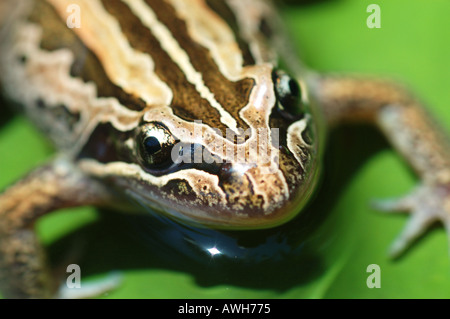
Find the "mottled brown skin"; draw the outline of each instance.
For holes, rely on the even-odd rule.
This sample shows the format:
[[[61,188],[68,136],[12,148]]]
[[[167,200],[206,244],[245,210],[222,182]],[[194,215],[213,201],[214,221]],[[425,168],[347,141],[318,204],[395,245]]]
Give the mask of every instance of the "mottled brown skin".
[[[414,217],[394,247],[393,254],[398,254],[434,220],[441,220],[450,231],[450,156],[447,138],[435,125],[417,100],[403,89],[384,81],[352,77],[314,75],[303,80],[311,102],[317,102],[316,114],[322,113],[329,127],[348,122],[367,123],[378,127],[412,166],[422,179],[421,185],[409,197],[380,207],[389,210],[410,210]],[[0,285],[4,298],[46,298],[55,296],[59,282],[48,269],[44,252],[34,231],[34,224],[38,218],[59,208],[87,205],[119,207],[123,203],[111,189],[104,186],[112,181],[125,189],[131,185],[150,191],[163,193],[171,207],[187,206],[189,200],[201,202],[206,206],[207,196],[199,197],[185,179],[173,179],[165,185],[145,185],[144,180],[127,181],[123,176],[113,176],[104,183],[88,176],[77,164],[76,159],[60,157],[33,172],[0,195]],[[174,63],[155,38],[120,1],[104,0],[104,6],[118,21],[133,47],[154,57],[160,62],[155,65],[155,73],[167,82],[174,95],[171,108],[180,119],[191,121],[200,118],[211,127],[225,129],[217,110],[210,105],[187,79],[182,70]],[[98,97],[112,95],[129,109],[140,111],[148,107],[139,97],[128,94],[120,87],[112,83],[102,68],[101,63],[73,32],[60,27],[58,41],[53,42],[53,25],[62,23],[44,2],[37,1],[40,14],[33,14],[29,20],[43,25],[42,49],[50,51],[71,45],[76,57],[70,73],[86,81],[93,81],[99,88]],[[154,5],[154,10],[171,28],[180,43],[193,59],[197,69],[202,69],[205,81],[223,106],[244,129],[246,124],[240,122],[239,111],[244,107],[254,83],[250,78],[234,82],[224,78],[207,51],[192,43],[185,32],[186,26],[166,15],[168,11]],[[269,126],[281,128],[283,137],[280,143],[280,170],[289,185],[289,201],[284,203],[284,210],[294,210],[298,204],[307,201],[316,180],[316,166],[309,164],[319,162],[321,153],[299,149],[300,164],[288,149],[286,122],[272,114],[269,119]],[[262,218],[264,200],[254,193],[253,186],[247,177],[234,172],[230,166],[222,165],[219,170],[220,185],[230,206],[245,207],[246,216]],[[129,155],[123,162],[131,161],[133,153],[125,144],[123,136],[134,132],[115,132],[117,139],[124,145],[116,145],[116,141],[104,140],[102,146],[107,145],[111,153],[96,154],[96,142],[102,142],[103,132],[99,130],[91,134],[93,145],[88,144],[84,151],[99,162],[114,160],[123,149]],[[243,65],[255,64],[255,60],[238,31],[232,28],[243,54]],[[231,11],[215,1],[208,2],[236,25],[237,20],[229,17]],[[259,186],[267,182],[266,191],[281,186],[259,175]],[[262,33],[269,35],[274,33],[264,19],[258,24]],[[322,139],[313,139],[307,143],[316,146]],[[311,120],[321,122],[319,115]],[[308,191],[298,193],[299,188]],[[41,109],[47,109],[44,102]]]

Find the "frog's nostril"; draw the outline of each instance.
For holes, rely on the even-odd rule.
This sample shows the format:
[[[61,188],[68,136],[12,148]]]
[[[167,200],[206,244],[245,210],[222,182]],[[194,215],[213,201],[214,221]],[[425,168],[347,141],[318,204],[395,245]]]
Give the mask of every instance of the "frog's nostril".
[[[230,163],[226,163],[222,164],[219,175],[219,178],[221,181],[226,180],[230,178],[232,173],[232,164]]]

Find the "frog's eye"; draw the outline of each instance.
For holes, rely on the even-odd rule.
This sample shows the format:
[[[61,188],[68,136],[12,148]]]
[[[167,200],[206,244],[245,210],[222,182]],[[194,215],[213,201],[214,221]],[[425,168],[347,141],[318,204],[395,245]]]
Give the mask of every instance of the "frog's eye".
[[[141,128],[137,138],[138,147],[138,151],[142,165],[146,168],[151,169],[164,169],[171,165],[173,162],[171,158],[172,149],[177,141],[167,128],[161,124],[154,122],[146,124]]]
[[[274,84],[276,96],[278,101],[278,107],[281,113],[286,116],[295,117],[301,115],[303,111],[301,102],[302,96],[301,89],[299,83],[285,72],[281,70],[274,70],[272,73],[272,79]]]

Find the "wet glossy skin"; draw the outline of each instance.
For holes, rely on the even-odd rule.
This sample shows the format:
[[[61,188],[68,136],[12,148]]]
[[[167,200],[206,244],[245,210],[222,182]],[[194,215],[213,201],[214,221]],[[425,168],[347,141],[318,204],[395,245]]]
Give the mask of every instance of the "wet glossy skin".
[[[162,1],[100,0],[78,1],[84,28],[70,29],[64,24],[68,2],[61,0],[38,1],[24,0],[15,9],[11,6],[0,63],[2,82],[9,98],[23,105],[25,114],[47,133],[58,149],[57,157],[17,183],[0,196],[0,285],[7,296],[52,296],[55,291],[39,242],[31,227],[36,219],[59,208],[85,205],[106,206],[125,211],[131,210],[130,201],[145,209],[151,207],[179,220],[216,228],[255,229],[278,226],[297,215],[309,200],[318,180],[326,125],[332,126],[347,122],[375,124],[411,164],[423,181],[411,196],[380,208],[412,210],[413,219],[393,247],[393,254],[398,254],[433,220],[449,221],[450,158],[447,139],[435,126],[417,101],[401,88],[386,82],[364,78],[317,75],[293,60],[288,49],[277,51],[286,41],[277,28],[279,22],[273,7],[264,1],[251,0],[207,1]],[[19,271],[13,267],[19,260],[28,266]],[[278,68],[280,59],[290,68],[286,71]]]

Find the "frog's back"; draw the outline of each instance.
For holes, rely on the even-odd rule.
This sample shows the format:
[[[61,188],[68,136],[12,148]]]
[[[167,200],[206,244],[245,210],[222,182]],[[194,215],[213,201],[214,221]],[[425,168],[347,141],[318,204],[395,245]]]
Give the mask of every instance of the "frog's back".
[[[195,102],[177,106],[177,101],[187,101],[188,87],[181,79],[187,77],[179,71],[189,72],[189,68],[178,67],[185,57],[182,52],[166,64],[163,54],[158,53],[158,48],[164,53],[172,43],[164,40],[165,32],[178,32],[171,16],[186,12],[185,21],[192,29],[190,36],[209,49],[225,77],[239,83],[233,89],[244,91],[253,84],[238,81],[242,76],[242,67],[266,63],[276,64],[276,57],[266,42],[270,32],[270,17],[261,17],[262,13],[274,14],[267,1],[247,0],[254,12],[238,10],[243,4],[238,1],[189,1],[189,7],[182,1],[172,1],[170,8],[176,8],[176,13],[161,7],[162,1],[147,1],[145,5],[158,14],[159,23],[150,15],[140,19],[153,31],[155,39],[148,37],[146,43],[138,43],[140,38],[132,36],[141,32],[139,25],[125,20],[129,18],[124,8],[137,10],[145,3],[138,1],[131,7],[129,1],[82,1],[75,5],[63,0],[40,1],[30,0],[4,0],[1,9],[2,44],[0,59],[0,82],[6,95],[22,107],[26,115],[61,149],[72,149],[75,154],[87,143],[95,129],[100,129],[103,124],[110,123],[120,130],[128,131],[136,127],[144,111],[150,108],[170,105],[176,115],[188,120],[199,119],[213,127],[220,127],[219,114],[205,112]],[[242,31],[246,20],[251,24],[249,19],[261,19],[257,29]],[[246,103],[237,99],[229,102],[237,109]],[[191,100],[197,96],[196,87],[191,95]],[[202,17],[203,10],[208,10],[209,16]],[[142,52],[153,51],[151,58]],[[124,25],[130,25],[130,30],[122,29]],[[212,23],[209,29],[202,24]],[[197,30],[195,23],[201,24]],[[209,66],[205,63],[205,73]],[[236,94],[228,94],[227,99]],[[176,92],[184,92],[182,96]],[[236,12],[242,12],[240,17]]]

